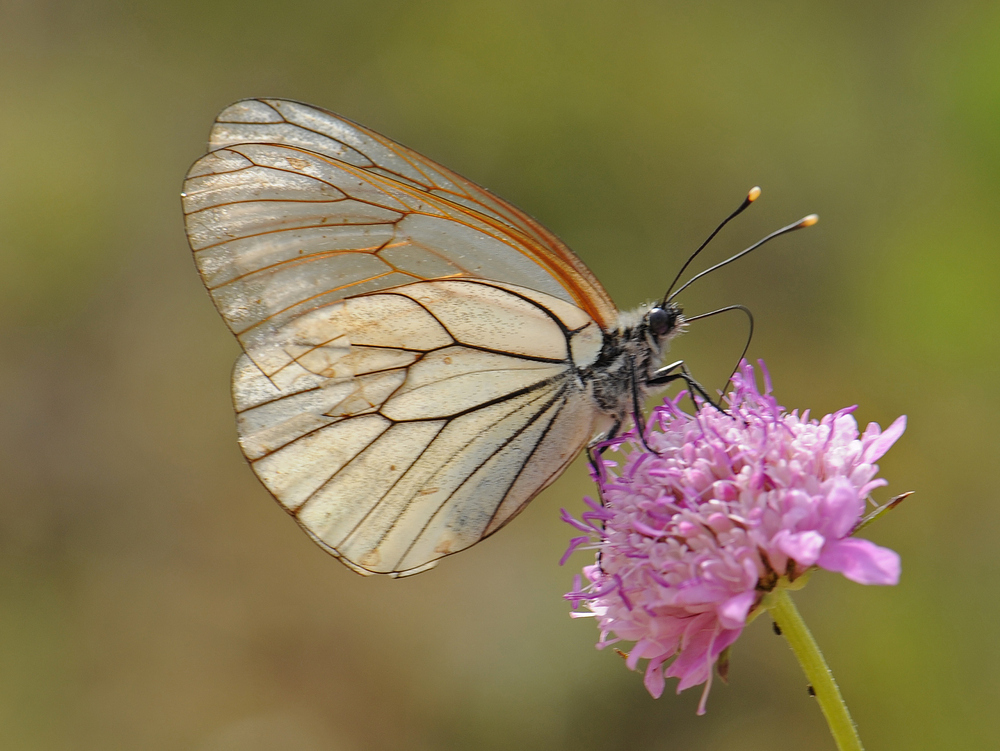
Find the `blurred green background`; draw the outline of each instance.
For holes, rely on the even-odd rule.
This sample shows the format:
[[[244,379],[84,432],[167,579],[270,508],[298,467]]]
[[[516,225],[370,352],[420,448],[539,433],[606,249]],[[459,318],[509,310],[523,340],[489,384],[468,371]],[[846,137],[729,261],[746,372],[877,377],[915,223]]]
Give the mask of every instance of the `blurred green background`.
[[[706,253],[706,264],[809,212],[823,216],[818,227],[783,239],[691,289],[682,300],[690,313],[740,301],[755,309],[759,329],[750,354],[768,361],[782,403],[823,412],[858,402],[861,424],[910,415],[910,430],[881,464],[894,492],[919,492],[868,534],[903,554],[904,580],[894,589],[867,588],[821,573],[796,597],[841,683],[870,750],[1000,748],[999,502],[996,487],[1000,285],[1000,8],[995,2],[595,2],[590,0],[189,2],[3,0],[0,5],[0,738],[2,749],[257,751],[491,749],[833,749],[792,653],[761,618],[735,646],[729,686],[715,684],[706,717],[695,717],[698,690],[653,701],[613,652],[596,652],[593,621],[571,621],[561,597],[587,556],[556,566],[572,531],[557,519],[560,505],[578,511],[589,488],[582,463],[575,465],[502,534],[414,579],[359,578],[316,548],[260,487],[237,450],[228,374],[238,350],[197,278],[184,237],[178,195],[187,166],[202,154],[214,114],[237,98],[266,95],[300,99],[344,114],[419,150],[512,200],[566,239],[625,309],[660,294],[683,258],[755,183],[765,196]],[[673,349],[715,388],[743,344],[744,322],[722,318],[698,324]]]

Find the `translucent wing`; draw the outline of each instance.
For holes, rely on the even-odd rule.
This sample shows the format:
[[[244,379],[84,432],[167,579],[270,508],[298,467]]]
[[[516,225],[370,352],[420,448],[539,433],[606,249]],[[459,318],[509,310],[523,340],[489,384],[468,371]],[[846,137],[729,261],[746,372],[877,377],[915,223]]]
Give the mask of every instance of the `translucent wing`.
[[[592,434],[597,411],[579,373],[598,357],[603,331],[617,315],[612,303],[584,265],[557,239],[524,214],[459,176],[368,130],[306,105],[278,100],[246,100],[223,111],[212,133],[212,152],[194,164],[185,183],[184,204],[188,235],[199,270],[220,312],[244,349],[233,376],[241,446],[261,481],[319,543],[358,572],[400,575],[425,569],[437,559],[471,545],[501,527],[560,472]]]
[[[595,360],[603,340],[597,326],[580,310],[537,292],[469,280],[417,283],[328,304],[296,319],[282,333],[293,362],[268,379],[246,355],[239,359],[234,374],[234,394],[242,448],[259,478],[319,544],[359,572],[404,575],[428,569],[437,559],[471,546],[501,527],[560,473],[592,435],[596,411],[577,369]]]
[[[322,109],[298,102],[278,99],[247,99],[230,106],[218,116],[210,137],[210,150],[242,143],[274,143],[297,147],[338,160],[471,209],[493,226],[493,231],[518,246],[518,251],[529,256],[566,291],[560,297],[576,304],[607,329],[617,320],[617,309],[599,282],[575,254],[550,232],[521,211],[483,188],[410,149],[364,127]],[[489,259],[481,259],[476,272],[485,278],[520,283],[524,281],[507,277],[503,267],[493,268]]]
[[[290,146],[258,143],[232,145],[208,154],[193,165],[185,185],[184,202],[188,237],[199,269],[218,309],[250,358],[269,376],[288,363],[278,332],[291,320],[325,303],[416,281],[449,278],[483,278],[512,283],[575,304],[575,299],[526,244],[526,237],[505,224],[408,185],[334,159]]]

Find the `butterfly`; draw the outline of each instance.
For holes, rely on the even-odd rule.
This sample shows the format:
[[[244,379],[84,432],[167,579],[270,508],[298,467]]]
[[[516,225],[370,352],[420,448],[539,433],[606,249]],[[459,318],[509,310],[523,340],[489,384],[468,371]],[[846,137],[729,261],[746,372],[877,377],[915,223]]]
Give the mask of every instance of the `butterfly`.
[[[648,392],[681,378],[698,389],[681,362],[660,367],[667,345],[690,321],[671,297],[641,310],[621,314],[590,270],[554,235],[517,208],[437,163],[361,125],[312,106],[283,99],[246,99],[221,111],[211,132],[209,150],[189,170],[182,195],[187,234],[199,272],[220,314],[244,350],[234,367],[232,389],[241,449],[260,481],[315,542],[357,573],[405,576],[431,568],[442,558],[472,546],[508,523],[590,443],[617,434],[628,420],[639,421],[639,405]],[[760,194],[755,188],[735,213],[734,217]],[[806,222],[810,216],[744,251]]]

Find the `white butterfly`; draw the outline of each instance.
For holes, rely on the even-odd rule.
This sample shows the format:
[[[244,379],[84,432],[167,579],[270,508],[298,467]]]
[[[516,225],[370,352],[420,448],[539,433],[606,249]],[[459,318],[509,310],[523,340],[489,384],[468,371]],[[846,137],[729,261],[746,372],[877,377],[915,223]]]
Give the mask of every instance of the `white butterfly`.
[[[355,571],[400,576],[416,573],[496,532],[559,475],[595,434],[609,435],[637,412],[640,400],[651,389],[681,377],[680,364],[657,368],[668,341],[685,326],[680,307],[666,299],[650,309],[622,315],[584,264],[552,234],[516,208],[438,164],[370,130],[321,109],[286,100],[250,98],[222,111],[211,133],[209,151],[188,171],[183,198],[188,237],[199,270],[216,306],[244,349],[234,369],[233,390],[241,448],[260,480],[317,543]]]

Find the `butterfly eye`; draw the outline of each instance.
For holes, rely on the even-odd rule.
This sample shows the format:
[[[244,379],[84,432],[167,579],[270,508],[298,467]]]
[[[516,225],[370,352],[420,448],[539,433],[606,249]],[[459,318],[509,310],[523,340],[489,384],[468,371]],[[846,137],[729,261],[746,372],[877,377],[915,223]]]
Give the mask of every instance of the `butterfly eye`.
[[[648,314],[648,323],[650,331],[655,335],[662,336],[669,332],[674,326],[676,322],[677,316],[676,312],[666,310],[660,307],[653,307]]]

